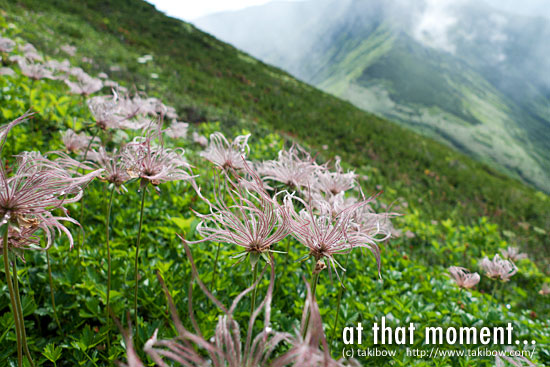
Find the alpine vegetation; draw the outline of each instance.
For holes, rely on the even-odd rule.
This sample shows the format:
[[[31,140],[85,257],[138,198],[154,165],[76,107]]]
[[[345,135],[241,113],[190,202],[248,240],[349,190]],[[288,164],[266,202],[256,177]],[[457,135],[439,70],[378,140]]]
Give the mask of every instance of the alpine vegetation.
[[[265,100],[250,98],[257,86],[285,120],[293,106],[284,94],[310,93],[308,87],[255,61],[246,61],[241,71],[216,63],[247,58],[238,52],[203,63],[205,54],[229,50],[191,26],[169,28],[154,20],[163,37],[183,30],[191,41],[185,52],[197,60],[175,65],[171,59],[181,51],[173,46],[166,56],[152,48],[159,40],[145,38],[123,20],[123,12],[97,13],[95,2],[58,2],[56,7],[74,9],[76,13],[49,19],[49,1],[30,0],[17,17],[9,15],[20,5],[0,0],[0,66],[0,247],[6,288],[0,303],[0,366],[99,366],[121,364],[129,366],[334,367],[369,365],[418,365],[426,362],[399,352],[384,359],[360,359],[342,353],[341,328],[386,317],[396,323],[453,325],[462,322],[468,328],[491,316],[497,322],[510,318],[518,337],[542,346],[548,334],[544,326],[550,280],[516,242],[486,217],[467,224],[456,219],[468,203],[456,200],[456,214],[441,219],[438,205],[456,188],[438,194],[431,182],[450,182],[446,172],[425,171],[423,155],[405,163],[397,143],[392,162],[378,163],[376,143],[388,139],[375,129],[364,151],[355,152],[356,142],[340,140],[356,132],[346,121],[333,120],[335,144],[301,138],[286,123],[274,130],[257,111]],[[230,96],[239,115],[228,115],[219,98],[231,94],[233,82],[250,89]],[[405,164],[420,166],[425,191],[417,192]],[[312,102],[340,111],[349,111],[326,96]],[[300,102],[297,108],[308,125],[312,106]],[[33,43],[51,52],[45,55],[25,39],[47,25]],[[140,1],[121,2],[107,1],[101,5],[114,10]],[[141,22],[152,6],[136,9],[133,21]],[[546,356],[539,348],[529,359],[540,363]],[[173,83],[180,74],[189,77],[184,87]],[[195,99],[197,90],[209,92],[208,100]],[[455,365],[455,358],[442,356],[441,365]],[[462,169],[461,162],[449,158],[445,165]],[[82,5],[90,16],[85,22],[77,12]],[[424,202],[434,203],[433,212],[426,213]],[[29,13],[37,17],[20,26]],[[468,270],[481,265],[479,274]],[[195,74],[206,65],[208,73]],[[248,74],[258,68],[264,74]]]
[[[0,171],[0,230],[2,234],[2,249],[4,268],[17,340],[17,365],[22,366],[22,355],[24,351],[29,364],[34,364],[28,347],[22,305],[20,298],[17,265],[18,258],[24,260],[24,250],[47,250],[53,245],[56,232],[63,233],[68,237],[71,249],[73,245],[73,237],[63,222],[79,223],[67,215],[64,205],[77,201],[82,197],[83,189],[88,183],[100,174],[101,170],[96,170],[85,175],[78,175],[76,169],[80,163],[69,158],[52,161],[38,152],[22,152],[17,158],[16,167],[6,166],[3,156]],[[11,129],[28,119],[32,115],[25,115],[0,128],[2,141],[0,149],[0,156]],[[46,246],[43,248],[38,245],[40,241],[36,232],[43,232],[46,238]],[[54,214],[55,209],[61,209],[65,215],[61,216]],[[13,274],[13,280],[10,276],[10,255]]]

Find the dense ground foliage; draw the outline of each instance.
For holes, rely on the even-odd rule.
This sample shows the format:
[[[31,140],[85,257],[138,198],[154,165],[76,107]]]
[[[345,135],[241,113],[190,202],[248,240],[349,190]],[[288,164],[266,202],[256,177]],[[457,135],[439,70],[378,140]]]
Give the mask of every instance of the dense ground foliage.
[[[526,188],[432,142],[398,128],[314,90],[225,46],[184,24],[168,20],[141,3],[132,12],[134,19],[123,15],[134,2],[91,3],[96,12],[62,2],[59,9],[34,2],[32,10],[12,4],[3,4],[2,36],[16,39],[19,46],[30,40],[53,58],[66,58],[95,75],[103,71],[130,89],[144,90],[176,106],[177,111],[194,124],[193,130],[205,136],[220,130],[230,137],[250,133],[250,160],[275,159],[292,134],[320,153],[319,162],[337,153],[361,175],[370,175],[360,181],[367,194],[384,191],[375,207],[381,212],[392,202],[392,211],[404,214],[393,222],[402,235],[382,246],[381,280],[373,257],[356,249],[347,266],[340,325],[369,324],[385,316],[396,325],[411,322],[421,325],[462,326],[497,326],[512,321],[517,339],[537,341],[535,361],[549,364],[548,295],[538,294],[548,277],[545,273],[548,219],[543,217],[549,198]],[[86,190],[83,218],[85,241],[80,241],[78,226],[70,226],[78,246],[70,252],[67,238],[59,237],[49,252],[59,326],[51,302],[46,253],[27,251],[19,269],[23,306],[30,349],[38,365],[107,365],[107,361],[126,360],[120,331],[107,321],[105,310],[107,273],[104,219],[109,196],[105,183],[94,180]],[[158,327],[160,337],[175,335],[166,302],[155,272],[160,271],[183,317],[186,313],[192,272],[177,232],[192,240],[200,238],[195,230],[199,221],[191,209],[204,214],[209,210],[188,183],[163,183],[158,193],[149,186],[143,230],[139,295],[139,340],[146,341]],[[93,119],[83,97],[72,94],[62,80],[31,80],[15,65],[9,65],[15,74],[0,78],[2,125],[31,110],[36,113],[31,120],[12,129],[2,154],[12,165],[12,156],[26,150],[63,150],[61,130],[85,130]],[[140,192],[138,181],[129,184],[127,193],[115,194],[111,224],[113,271],[111,302],[114,314],[123,321],[125,312],[133,308],[133,250],[138,228]],[[277,271],[271,320],[273,330],[290,331],[298,327],[306,292],[302,277],[311,273],[312,261],[299,262],[307,252],[297,241],[287,238],[276,247],[287,254],[274,254]],[[218,243],[208,242],[191,246],[201,278],[226,305],[251,284],[248,261],[234,266],[236,249],[222,244],[217,277],[212,268]],[[517,243],[524,248],[527,243],[541,255],[517,261],[519,272],[503,285],[484,276],[475,291],[460,290],[447,275],[447,268],[457,264],[479,272],[479,261]],[[184,148],[204,195],[211,198],[220,172],[198,155],[202,148],[190,139],[167,139],[166,145]],[[2,283],[1,309],[0,364],[14,365],[16,343],[6,284]],[[336,312],[338,281],[323,271],[317,289],[317,299],[329,339]],[[207,338],[212,336],[220,311],[198,290],[192,298],[197,320]],[[427,361],[405,355],[405,347],[395,357],[360,359],[363,365],[423,365]],[[428,362],[434,365],[493,365],[494,358],[443,358]],[[250,301],[245,296],[234,316],[244,326],[250,313]],[[162,47],[152,40],[176,40],[179,33],[189,47]],[[102,139],[129,141],[140,132],[125,131]],[[75,56],[65,55],[58,47],[67,43],[77,45]],[[336,358],[343,346],[338,336],[330,344]],[[79,219],[80,203],[67,205],[73,218]],[[153,53],[153,61],[138,63],[145,53]],[[260,293],[267,291],[267,275],[260,286]],[[317,128],[315,124],[332,119],[333,123]],[[143,21],[160,33],[148,33]],[[71,7],[71,13],[62,12],[63,6]],[[275,133],[273,126],[287,134]],[[225,54],[227,59],[211,57]],[[182,317],[187,328],[191,322]]]

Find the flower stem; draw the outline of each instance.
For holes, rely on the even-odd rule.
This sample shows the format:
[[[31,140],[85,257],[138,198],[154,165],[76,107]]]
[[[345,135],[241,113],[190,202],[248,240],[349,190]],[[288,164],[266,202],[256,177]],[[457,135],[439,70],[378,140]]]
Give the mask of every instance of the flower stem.
[[[344,283],[346,275],[345,271],[343,275],[342,276],[342,280],[339,289],[337,304],[337,308],[336,315],[330,340],[329,341],[328,345],[330,346],[335,335],[338,323],[339,314],[341,307],[341,302],[343,294],[344,288]],[[347,269],[349,258],[351,251],[347,253],[344,268]]]
[[[107,346],[109,350],[110,345],[110,341],[109,337],[110,331],[110,319],[109,315],[110,303],[111,279],[112,268],[111,267],[110,241],[110,219],[113,199],[116,186],[113,184],[110,194],[106,217],[105,221],[106,231],[106,239],[107,259],[107,263],[108,267],[107,272],[107,283],[106,304],[106,308],[107,334]]]
[[[493,289],[491,297],[494,299],[496,299],[497,288],[498,289],[499,289],[500,283],[497,279],[493,288]]]
[[[504,303],[504,296],[500,297],[499,296],[497,300],[497,293],[501,293],[504,283],[503,281],[495,280],[496,283],[493,289],[492,294],[492,298],[496,300],[497,302],[501,302]]]
[[[138,316],[137,309],[138,305],[137,301],[138,293],[138,273],[139,253],[139,249],[141,238],[142,227],[144,212],[144,208],[146,193],[146,186],[142,188],[142,189],[140,216],[139,222],[138,233],[136,245],[135,259],[134,270],[135,276],[134,299],[134,318],[136,330],[136,337],[139,338],[138,331]]]
[[[290,255],[289,256],[290,250],[290,243],[291,243],[290,239],[287,238],[286,254],[285,259],[285,268],[286,266],[287,268]]]
[[[210,288],[212,292],[214,290],[215,282],[217,274],[218,262],[221,245],[222,244],[218,243],[217,248],[216,254],[214,262],[213,273],[213,275]]]
[[[50,259],[49,255],[49,251],[46,251],[47,264],[48,268],[48,272],[50,287],[50,291],[55,320],[60,331],[61,330],[62,330],[58,317],[57,313],[56,308],[54,293],[53,279],[51,269]]]
[[[10,274],[10,271],[8,255],[8,224],[3,224],[5,225],[3,237],[3,247],[4,269],[10,297],[11,305],[16,333],[18,361],[18,367],[22,367],[22,354],[21,333],[18,312],[18,308],[16,307],[15,294]]]
[[[320,274],[320,270],[317,270],[317,259],[316,259],[313,266],[311,288],[312,299],[315,300],[316,296],[316,289],[318,282]],[[311,315],[310,311],[308,308],[304,327],[303,335],[304,339],[306,335],[308,330],[310,317]]]
[[[256,298],[257,294],[257,290],[258,286],[256,285],[253,290],[252,292],[251,307],[251,317],[255,310]],[[252,284],[255,284],[257,280],[258,270],[258,263],[254,264],[253,273],[253,280]]]
[[[28,348],[25,326],[24,325],[24,318],[22,306],[20,298],[18,282],[17,265],[16,266],[17,259],[15,256],[13,264],[13,280],[14,284],[16,305],[18,309],[19,322],[21,330],[21,335],[22,345],[24,349],[25,354],[31,366],[34,367],[34,364]]]
[[[84,243],[84,229],[83,225],[84,213],[84,208],[85,192],[87,191],[84,191],[80,203],[81,203],[80,218],[79,222],[81,226],[80,237],[79,245],[77,242],[77,252],[78,262],[80,265],[80,247],[83,247]],[[86,148],[85,152],[84,150],[83,161],[87,160],[87,155],[90,149],[91,145],[97,136],[99,132],[99,129],[96,129]]]
[[[32,108],[32,92],[34,87],[35,81],[36,80],[31,78],[31,80],[29,90],[29,110],[33,109]],[[36,123],[34,129],[36,132],[37,130]]]

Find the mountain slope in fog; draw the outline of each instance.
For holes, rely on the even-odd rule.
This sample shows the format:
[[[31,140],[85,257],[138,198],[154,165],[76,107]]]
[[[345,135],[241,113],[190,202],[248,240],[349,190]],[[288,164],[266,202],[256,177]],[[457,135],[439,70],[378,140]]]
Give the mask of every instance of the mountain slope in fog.
[[[350,101],[362,108],[395,120],[427,135],[438,138],[482,161],[489,163],[546,191],[550,191],[550,97],[550,43],[550,27],[546,18],[516,16],[496,10],[486,5],[465,0],[453,2],[427,0],[420,2],[370,0],[322,0],[299,2],[276,2],[235,12],[222,13],[199,19],[195,23],[202,28],[267,62],[282,67],[303,80]]]

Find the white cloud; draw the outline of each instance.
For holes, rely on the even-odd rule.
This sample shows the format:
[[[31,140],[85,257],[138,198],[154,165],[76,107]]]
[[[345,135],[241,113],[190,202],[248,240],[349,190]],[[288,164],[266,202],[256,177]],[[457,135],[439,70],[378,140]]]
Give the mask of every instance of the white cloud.
[[[448,32],[456,23],[457,19],[453,14],[451,6],[458,1],[446,0],[425,0],[425,8],[420,15],[413,29],[413,36],[419,41],[428,46],[444,50],[451,53],[455,53],[456,47],[449,39]]]
[[[194,0],[146,0],[160,10],[171,16],[187,21],[191,21],[206,15],[218,12],[237,10],[252,6],[265,4],[273,0],[202,0],[198,1]]]

